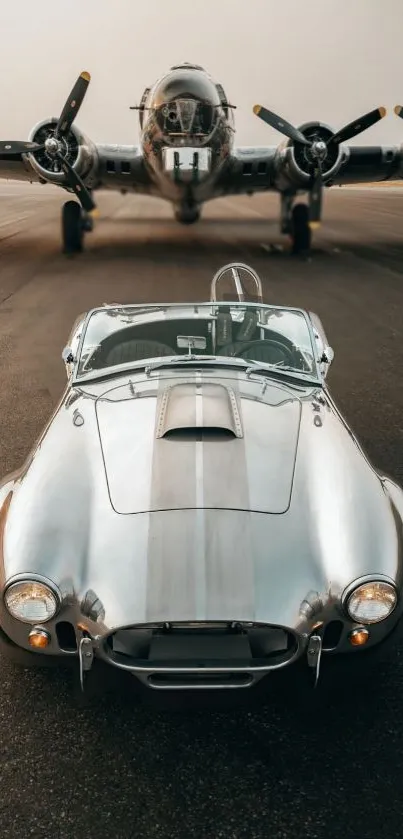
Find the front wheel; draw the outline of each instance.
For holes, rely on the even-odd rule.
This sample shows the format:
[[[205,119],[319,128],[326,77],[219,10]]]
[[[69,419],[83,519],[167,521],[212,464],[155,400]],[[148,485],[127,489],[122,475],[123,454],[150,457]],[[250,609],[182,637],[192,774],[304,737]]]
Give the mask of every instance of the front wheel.
[[[190,206],[185,205],[175,208],[175,219],[180,223],[185,225],[194,224],[199,220],[200,216],[200,211],[198,207],[190,205]]]
[[[292,247],[292,251],[294,254],[303,253],[309,251],[311,247],[311,229],[309,223],[309,209],[307,205],[303,203],[299,203],[294,206],[292,213],[291,229]]]
[[[81,252],[83,248],[83,238],[84,234],[81,205],[75,201],[68,201],[63,205],[62,214],[62,228],[63,252],[69,254]]]

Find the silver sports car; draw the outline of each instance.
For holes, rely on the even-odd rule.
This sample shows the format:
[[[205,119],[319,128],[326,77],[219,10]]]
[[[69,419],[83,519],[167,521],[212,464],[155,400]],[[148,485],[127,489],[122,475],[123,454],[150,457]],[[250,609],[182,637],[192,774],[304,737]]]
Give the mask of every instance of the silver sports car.
[[[214,277],[210,302],[160,305],[104,305],[77,319],[63,354],[68,380],[64,395],[23,468],[0,483],[0,648],[23,665],[71,662],[83,685],[100,660],[153,690],[247,688],[280,672],[305,673],[314,685],[331,662],[365,660],[396,638],[402,619],[402,547],[403,491],[391,480],[375,472],[334,403],[324,380],[333,356],[318,316],[300,309],[263,303],[259,277],[245,265],[226,266]],[[255,283],[253,302],[248,301],[248,278]],[[228,275],[235,285],[224,294]]]

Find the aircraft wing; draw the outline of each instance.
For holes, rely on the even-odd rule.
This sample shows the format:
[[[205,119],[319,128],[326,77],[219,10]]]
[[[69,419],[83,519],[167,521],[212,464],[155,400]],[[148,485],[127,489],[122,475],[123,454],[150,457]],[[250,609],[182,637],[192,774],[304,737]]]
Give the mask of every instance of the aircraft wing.
[[[299,170],[298,163],[293,156],[292,147],[282,145],[277,147],[243,148],[236,149],[225,169],[217,180],[214,197],[229,195],[251,195],[256,192],[272,191],[293,194],[311,189],[312,183],[308,171]],[[403,179],[403,147],[395,146],[342,146],[339,160],[328,175],[324,171],[323,186],[339,186],[350,184],[362,184]]]
[[[309,169],[305,171],[299,169],[299,159],[294,157],[292,147],[283,145],[276,147],[244,147],[235,150],[228,164],[217,181],[214,197],[234,194],[252,194],[256,192],[273,191],[292,193],[307,191],[311,188]],[[403,179],[403,148],[380,146],[344,146],[340,148],[341,155],[329,175],[324,171],[323,186],[358,184]]]
[[[277,147],[240,147],[235,149],[227,165],[217,180],[214,197],[227,195],[248,194],[276,189],[275,181],[276,175],[276,161]]]
[[[92,191],[99,189],[110,189],[116,191],[127,191],[146,194],[152,192],[153,186],[144,164],[144,159],[140,146],[101,144],[90,144],[88,153],[82,163],[84,170],[79,173],[86,187]],[[67,191],[72,192],[62,173],[53,174],[36,165],[36,161],[28,154],[16,152],[15,154],[2,154],[0,149],[0,179],[26,181],[33,183],[48,183],[58,186]]]
[[[399,180],[403,178],[403,149],[397,146],[393,147],[379,146],[350,146],[344,148],[344,160],[328,186],[332,185],[355,184]]]
[[[141,194],[149,194],[154,192],[155,188],[144,162],[143,152],[140,146],[101,144],[96,146],[96,159],[91,176],[92,187],[88,184],[92,189],[109,189],[115,191],[126,191]]]
[[[25,155],[22,155],[18,153],[11,155],[5,155],[0,152],[0,179],[25,181],[36,182],[40,180],[30,165],[26,161]]]

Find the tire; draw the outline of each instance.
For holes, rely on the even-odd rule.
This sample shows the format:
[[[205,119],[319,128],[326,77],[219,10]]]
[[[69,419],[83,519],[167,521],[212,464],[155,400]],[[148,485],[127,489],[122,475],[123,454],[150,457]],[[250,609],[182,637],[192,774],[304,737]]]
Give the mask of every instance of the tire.
[[[292,213],[291,235],[292,239],[292,249],[294,254],[306,252],[310,250],[311,246],[311,231],[309,223],[309,209],[307,205],[303,203],[299,203],[294,206]]]
[[[63,205],[62,214],[62,226],[63,252],[69,254],[81,252],[83,248],[83,235],[82,212],[80,204],[75,201],[68,201]]]
[[[186,225],[194,224],[199,220],[200,216],[200,211],[198,207],[181,207],[175,211],[175,219],[180,223]]]

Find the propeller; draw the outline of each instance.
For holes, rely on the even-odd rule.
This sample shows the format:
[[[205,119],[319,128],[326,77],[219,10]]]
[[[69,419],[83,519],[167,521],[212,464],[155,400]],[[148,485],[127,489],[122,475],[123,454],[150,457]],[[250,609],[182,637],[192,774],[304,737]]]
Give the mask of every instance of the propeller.
[[[296,128],[286,121],[281,118],[273,112],[260,105],[255,105],[252,111],[265,122],[295,142],[299,142],[305,145],[310,145],[310,141]]]
[[[62,137],[66,135],[70,129],[84,99],[91,77],[87,71],[83,71],[78,78],[70,93],[61,113],[55,132],[55,137]]]
[[[10,155],[18,155],[30,153],[40,150],[44,149],[44,144],[39,144],[31,142],[5,141],[0,141],[0,155],[5,156]]]
[[[339,145],[349,140],[363,132],[376,123],[386,115],[386,109],[382,107],[374,109],[353,122],[348,124],[332,135],[326,141],[316,138],[308,138],[298,129],[274,113],[259,105],[255,105],[252,111],[265,122],[296,143],[300,143],[309,148],[309,156],[314,166],[310,184],[310,222],[317,225],[320,221],[322,202],[323,176],[323,166],[328,154],[329,147]],[[403,118],[403,109],[396,105],[395,112]]]
[[[71,91],[62,110],[53,135],[48,137],[44,143],[9,141],[0,142],[0,155],[4,157],[16,155],[33,153],[45,150],[51,160],[59,160],[68,185],[75,194],[86,212],[92,212],[96,206],[89,191],[81,178],[71,165],[65,155],[66,147],[63,141],[67,136],[81,106],[91,78],[87,71],[83,71],[78,78]]]

